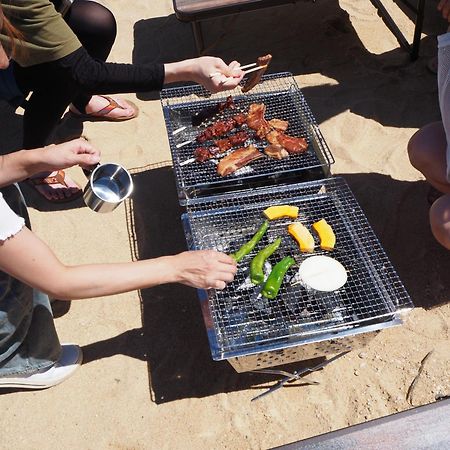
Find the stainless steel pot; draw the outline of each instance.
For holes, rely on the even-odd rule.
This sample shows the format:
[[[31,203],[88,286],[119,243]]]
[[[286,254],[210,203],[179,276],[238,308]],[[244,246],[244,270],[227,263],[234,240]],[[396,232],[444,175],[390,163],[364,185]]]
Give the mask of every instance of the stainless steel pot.
[[[85,170],[84,172],[88,176],[89,181],[84,190],[83,198],[86,205],[94,211],[104,213],[113,211],[118,206],[127,198],[130,196],[133,190],[133,183],[131,175],[126,169],[119,165],[114,163],[105,163],[96,166],[92,171]]]

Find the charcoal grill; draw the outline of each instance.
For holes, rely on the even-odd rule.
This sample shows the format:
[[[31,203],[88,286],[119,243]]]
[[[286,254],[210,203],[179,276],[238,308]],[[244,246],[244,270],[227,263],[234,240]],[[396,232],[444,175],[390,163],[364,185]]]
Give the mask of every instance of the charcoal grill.
[[[228,359],[235,369],[239,372],[336,353],[362,346],[380,330],[401,323],[401,315],[412,308],[411,300],[373,231],[345,181],[337,177],[316,181],[246,190],[200,199],[189,200],[183,222],[190,249],[204,249],[213,248],[230,254],[250,238],[263,220],[262,211],[272,205],[287,204],[299,206],[299,220],[309,228],[313,222],[323,218],[331,225],[337,237],[336,247],[332,254],[348,270],[348,281],[340,290],[329,293],[317,293],[295,283],[295,271],[290,272],[294,278],[284,282],[276,300],[266,301],[258,295],[258,290],[248,280],[248,264],[258,250],[279,236],[283,236],[283,242],[277,253],[277,260],[289,255],[295,255],[299,263],[309,256],[299,253],[298,246],[287,233],[287,227],[292,218],[273,221],[262,242],[241,264],[234,281],[223,291],[199,291],[213,359],[217,360]],[[324,251],[315,250],[314,254],[330,254]]]
[[[277,183],[295,177],[296,181],[321,178],[329,175],[329,168],[334,160],[301,91],[290,73],[279,73],[263,77],[263,81],[248,94],[242,94],[240,88],[224,93],[212,95],[198,85],[164,89],[161,94],[161,99],[176,178],[179,197],[181,204],[185,204],[185,199],[207,196],[248,186],[258,186]],[[250,104],[264,102],[267,108],[265,115],[266,119],[281,118],[289,121],[288,134],[298,137],[305,137],[308,142],[308,151],[301,155],[292,155],[284,160],[277,160],[267,157],[258,160],[226,177],[220,177],[216,171],[217,160],[210,160],[204,163],[193,162],[185,165],[183,164],[193,158],[194,150],[200,145],[195,142],[195,138],[202,129],[211,123],[211,120],[204,123],[202,127],[191,126],[191,116],[203,109],[224,101],[229,94],[233,96],[237,109],[226,110],[212,120],[228,118],[240,111],[247,112]],[[262,150],[267,143],[252,138],[247,141],[246,145],[252,144]],[[176,132],[185,127],[181,133]],[[187,146],[182,143],[191,142]]]
[[[363,346],[383,329],[401,324],[402,318],[413,306],[410,298],[347,184],[341,177],[330,177],[330,167],[334,159],[298,86],[290,73],[263,76],[263,82],[245,96],[239,89],[223,94],[210,95],[200,86],[187,86],[162,90],[161,98],[171,151],[180,204],[186,207],[182,220],[189,249],[215,249],[228,253],[234,252],[253,235],[263,220],[262,211],[269,206],[287,204],[299,206],[299,220],[310,229],[312,223],[323,218],[331,225],[337,237],[336,247],[331,255],[347,269],[348,281],[340,290],[326,293],[308,290],[296,282],[296,269],[291,269],[275,300],[265,300],[248,278],[249,262],[258,250],[280,236],[284,238],[275,259],[294,254],[299,265],[308,255],[300,253],[297,245],[287,232],[290,219],[272,221],[269,229],[255,250],[241,262],[235,280],[222,291],[198,290],[213,360],[228,360],[237,372],[256,370],[302,360],[338,354]],[[218,177],[214,162],[184,164],[192,157],[197,144],[193,143],[200,129],[191,125],[192,116],[203,108],[224,100],[231,93],[239,109],[245,112],[251,103],[264,102],[267,106],[266,119],[277,118],[289,121],[288,135],[305,137],[308,142],[308,152],[280,161],[267,158],[259,160],[227,177]],[[211,120],[226,118],[237,112],[227,111]],[[317,245],[314,255],[330,253],[319,250]],[[261,141],[252,142],[262,149]]]

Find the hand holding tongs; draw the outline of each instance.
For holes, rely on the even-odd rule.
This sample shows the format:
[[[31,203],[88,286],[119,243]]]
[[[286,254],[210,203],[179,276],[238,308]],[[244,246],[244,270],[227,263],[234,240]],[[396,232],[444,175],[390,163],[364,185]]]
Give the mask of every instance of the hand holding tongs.
[[[285,378],[279,381],[273,386],[264,392],[251,399],[253,401],[261,398],[279,389],[289,382],[300,378],[304,375],[310,372],[316,371],[324,367],[330,363],[343,356],[351,351],[349,350],[340,353],[329,359],[313,367],[309,368],[305,368],[301,370],[290,373],[282,370],[268,369],[264,369],[253,371],[251,372],[258,373],[264,373],[281,375],[285,375]],[[319,384],[318,382],[308,381],[307,384]]]

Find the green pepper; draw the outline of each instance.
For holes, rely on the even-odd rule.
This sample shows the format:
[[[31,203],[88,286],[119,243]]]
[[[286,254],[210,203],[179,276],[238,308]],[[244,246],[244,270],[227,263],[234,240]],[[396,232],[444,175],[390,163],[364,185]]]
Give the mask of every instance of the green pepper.
[[[230,255],[237,263],[245,256],[251,252],[263,236],[267,230],[269,226],[269,222],[267,219],[260,227],[253,237],[246,243],[241,246],[238,251]]]
[[[291,257],[289,256],[284,258],[275,265],[270,274],[261,292],[263,296],[269,299],[274,299],[277,295],[284,277],[287,271],[296,261]]]
[[[277,250],[281,243],[282,239],[280,237],[260,251],[252,260],[250,264],[250,278],[253,284],[261,284],[264,279],[263,267],[266,260]]]

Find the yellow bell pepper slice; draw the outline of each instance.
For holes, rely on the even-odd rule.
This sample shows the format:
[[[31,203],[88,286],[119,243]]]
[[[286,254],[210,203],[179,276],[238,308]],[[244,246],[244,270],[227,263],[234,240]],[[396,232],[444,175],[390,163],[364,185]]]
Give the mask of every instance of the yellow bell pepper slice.
[[[272,220],[278,219],[284,217],[294,218],[294,219],[298,217],[299,208],[295,206],[287,205],[277,205],[266,208],[263,212],[267,219]]]
[[[326,221],[325,218],[313,223],[312,227],[319,237],[320,241],[320,245],[321,249],[331,251],[335,248],[336,238],[332,228]]]
[[[309,231],[304,225],[299,222],[295,222],[288,226],[288,233],[296,240],[299,245],[301,252],[312,253],[314,250],[315,245],[313,237]]]

